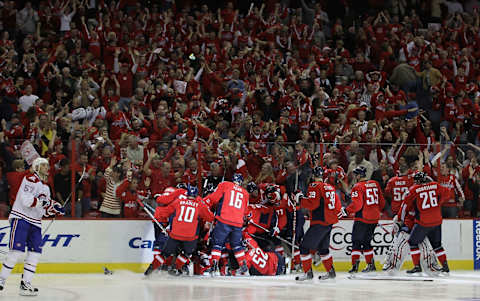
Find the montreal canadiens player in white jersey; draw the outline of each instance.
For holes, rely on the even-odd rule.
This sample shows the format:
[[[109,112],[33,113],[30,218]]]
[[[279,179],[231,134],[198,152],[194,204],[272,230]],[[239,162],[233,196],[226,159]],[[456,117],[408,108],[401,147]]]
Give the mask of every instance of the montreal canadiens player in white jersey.
[[[31,283],[42,249],[41,221],[43,216],[60,215],[64,215],[64,209],[61,204],[55,201],[51,200],[49,187],[47,183],[48,178],[49,164],[47,159],[41,158],[36,158],[33,163],[31,169],[32,173],[25,175],[18,190],[13,207],[9,216],[9,220],[11,227],[9,242],[9,251],[3,263],[0,275],[0,290],[3,290],[7,278],[18,261],[27,248],[27,253],[24,264],[24,269],[20,286],[20,295],[29,296],[34,296],[38,294],[38,289],[32,286]]]

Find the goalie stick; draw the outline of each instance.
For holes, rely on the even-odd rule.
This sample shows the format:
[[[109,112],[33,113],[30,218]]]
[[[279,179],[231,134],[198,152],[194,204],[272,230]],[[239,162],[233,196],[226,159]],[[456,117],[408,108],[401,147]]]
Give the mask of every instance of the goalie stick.
[[[63,205],[63,209],[67,205],[71,198],[73,191],[76,191],[78,187],[78,186],[84,178],[86,169],[86,165],[85,167],[84,165],[82,173],[74,188],[75,189],[71,191]],[[56,216],[54,216],[42,234],[42,237],[46,234],[53,223],[56,219]]]

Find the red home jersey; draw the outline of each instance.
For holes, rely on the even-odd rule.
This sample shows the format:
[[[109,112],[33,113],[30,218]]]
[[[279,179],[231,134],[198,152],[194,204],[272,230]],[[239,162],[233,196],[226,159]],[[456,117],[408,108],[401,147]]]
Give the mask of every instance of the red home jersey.
[[[178,198],[167,207],[163,207],[156,211],[155,218],[167,218],[173,214],[174,215],[171,226],[170,237],[177,240],[186,241],[191,241],[198,238],[198,229],[199,219],[201,219],[210,222],[215,218],[208,208],[201,203],[201,198],[193,199],[188,199]]]
[[[282,198],[279,205],[275,207],[277,218],[277,227],[281,230],[287,225],[288,219],[287,212],[293,212],[294,208],[293,204],[289,201],[287,194],[285,193]],[[280,186],[283,187],[285,186]]]
[[[261,275],[270,276],[276,275],[278,267],[278,259],[277,255],[273,252],[266,252],[261,249],[258,245],[256,241],[249,236],[247,234],[245,239],[247,246],[248,250],[245,256],[248,268],[253,268],[261,274]]]
[[[177,199],[186,199],[186,191],[185,189],[169,187],[165,189],[164,193],[157,197],[156,200],[157,203],[164,206],[167,206]],[[163,223],[168,222],[168,216],[166,217],[161,217],[159,216],[158,220]],[[163,208],[164,207],[158,207],[157,206],[155,215],[157,216],[157,212]]]
[[[275,207],[270,206],[266,206],[255,204],[257,205],[249,205],[247,208],[250,219],[255,223],[267,229],[271,229],[272,227],[276,226],[277,222]],[[266,232],[252,223],[247,226],[246,231],[252,234],[262,234]]]
[[[451,174],[446,176],[440,175],[437,177],[437,181],[440,185],[444,187],[448,193],[444,197],[441,201],[443,205],[443,206],[450,207],[454,207],[457,205],[455,196],[458,195],[458,197],[465,199],[464,193],[462,188],[455,175]]]
[[[219,184],[217,188],[209,197],[213,206],[216,206],[216,219],[225,224],[237,227],[242,227],[249,199],[249,194],[243,187],[231,182],[226,181]]]
[[[406,211],[415,210],[415,222],[425,227],[431,227],[439,225],[442,223],[441,207],[442,201],[446,199],[446,195],[449,193],[447,189],[436,182],[432,182],[424,184],[416,185],[410,188],[405,200],[407,206]]]
[[[413,179],[409,176],[406,175],[402,176],[398,176],[391,178],[388,182],[385,190],[385,194],[391,197],[391,210],[394,215],[398,214],[399,209],[401,204],[405,197],[408,192],[409,188],[413,185]]]
[[[331,225],[337,223],[338,219],[337,215],[341,209],[341,203],[339,198],[335,192],[335,189],[332,185],[321,182],[314,182],[309,185],[307,198],[303,198],[301,201],[301,207],[310,210],[311,224]]]
[[[379,219],[381,211],[385,207],[385,202],[380,186],[377,181],[371,180],[360,182],[353,187],[351,194],[352,203],[346,208],[347,213],[355,213],[355,220],[370,224],[376,224]]]
[[[176,199],[179,198],[186,198],[186,190],[181,188],[177,188],[167,187],[164,192],[156,198],[156,202],[159,204],[164,205],[168,205]]]

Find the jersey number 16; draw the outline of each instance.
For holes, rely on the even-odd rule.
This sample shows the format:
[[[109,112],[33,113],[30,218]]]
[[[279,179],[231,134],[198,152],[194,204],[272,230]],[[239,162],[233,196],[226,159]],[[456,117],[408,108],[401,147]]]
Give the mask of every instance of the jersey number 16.
[[[231,192],[231,196],[230,200],[229,205],[230,206],[240,209],[242,207],[243,195],[241,192],[236,191],[232,190]]]

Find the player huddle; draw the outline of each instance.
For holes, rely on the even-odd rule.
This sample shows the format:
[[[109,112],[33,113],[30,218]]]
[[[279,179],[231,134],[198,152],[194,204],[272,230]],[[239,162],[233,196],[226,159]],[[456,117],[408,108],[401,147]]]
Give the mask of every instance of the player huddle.
[[[288,273],[294,268],[302,267],[304,273],[296,277],[297,281],[313,279],[312,262],[313,255],[319,255],[327,273],[318,277],[321,281],[337,277],[329,249],[332,228],[341,218],[349,216],[354,218],[352,233],[351,274],[358,273],[361,254],[367,263],[364,273],[376,271],[373,248],[371,242],[385,203],[379,182],[367,179],[365,167],[359,166],[353,170],[355,184],[350,192],[351,204],[347,207],[342,207],[335,187],[324,181],[325,175],[321,167],[314,167],[312,179],[306,194],[298,190],[288,196],[284,187],[274,184],[264,183],[257,185],[251,182],[243,187],[243,177],[239,174],[234,175],[232,182],[221,182],[216,189],[211,189],[203,198],[198,195],[198,188],[182,184],[175,188],[167,188],[164,193],[156,198],[158,206],[155,211],[155,219],[163,224],[155,227],[156,238],[153,261],[144,275],[149,275],[157,269],[168,270],[171,275],[278,275]],[[442,186],[432,181],[422,172],[417,171],[393,180],[387,189],[398,191],[397,185],[403,185],[399,199],[392,200],[395,216],[393,230],[395,237],[384,264],[384,271],[399,271],[409,249],[414,266],[407,274],[421,273],[425,268],[429,272],[449,272],[445,252],[441,243],[441,201],[446,191]],[[292,214],[297,211],[310,218],[310,228],[296,242]],[[287,258],[284,247],[292,248],[292,252]]]
[[[290,272],[293,267],[301,265],[304,273],[296,277],[297,281],[313,279],[312,256],[318,253],[327,272],[319,277],[320,281],[336,277],[332,256],[329,252],[331,230],[341,217],[353,216],[351,267],[350,274],[358,273],[360,258],[363,253],[367,265],[363,272],[376,271],[371,241],[385,203],[380,186],[376,181],[367,179],[365,167],[359,166],[353,170],[355,184],[350,193],[351,203],[347,208],[342,207],[335,187],[328,183],[329,175],[320,167],[313,168],[313,176],[306,195],[299,190],[287,195],[285,187],[266,183],[260,184],[248,183],[244,189],[242,174],[234,174],[232,181],[221,182],[214,190],[211,186],[205,197],[199,197],[197,187],[182,184],[175,188],[167,188],[162,195],[156,197],[157,207],[154,213],[148,212],[154,221],[155,233],[154,259],[146,271],[145,276],[158,269],[165,269],[174,275],[278,275]],[[446,255],[441,242],[441,203],[449,191],[419,170],[392,179],[387,186],[387,192],[393,192],[394,227],[395,237],[384,264],[384,271],[399,271],[409,249],[415,267],[406,273],[415,274],[423,271],[449,273]],[[31,284],[42,249],[41,221],[43,216],[64,215],[64,209],[62,205],[52,200],[47,182],[49,166],[47,159],[38,158],[33,161],[31,169],[24,174],[9,218],[11,229],[8,253],[3,263],[0,275],[0,291],[4,288],[5,282],[22,254],[27,250],[20,288],[20,295],[38,295],[38,289]],[[300,222],[305,213],[310,219],[310,227],[303,236],[302,225],[296,226],[297,217]],[[290,258],[286,258],[285,245],[292,249]],[[147,206],[138,200],[146,211]]]

